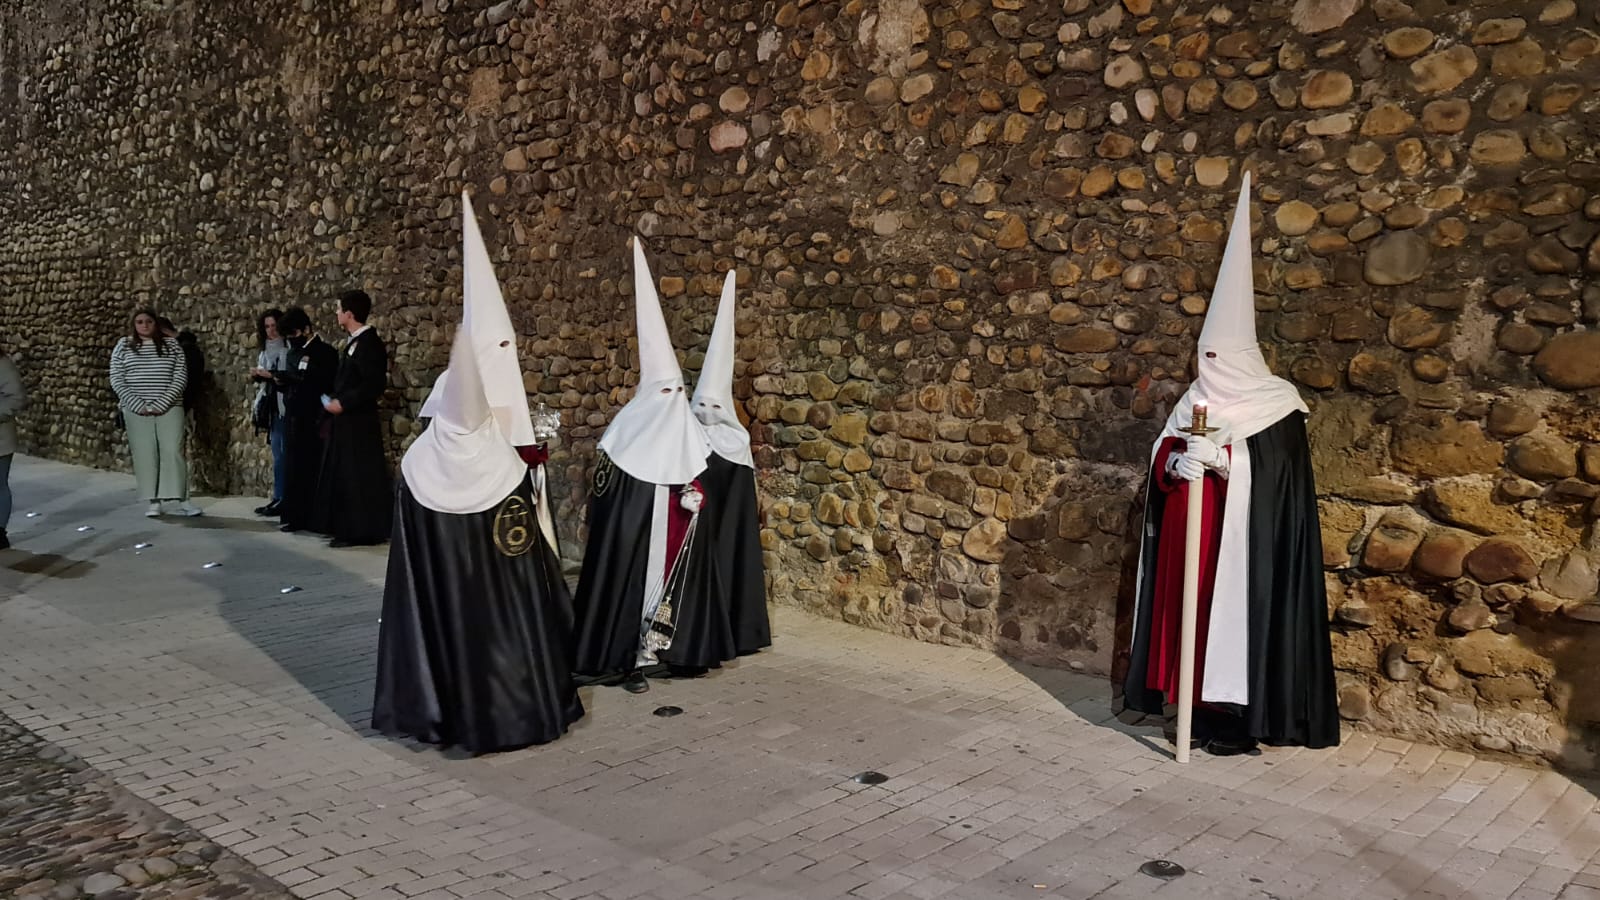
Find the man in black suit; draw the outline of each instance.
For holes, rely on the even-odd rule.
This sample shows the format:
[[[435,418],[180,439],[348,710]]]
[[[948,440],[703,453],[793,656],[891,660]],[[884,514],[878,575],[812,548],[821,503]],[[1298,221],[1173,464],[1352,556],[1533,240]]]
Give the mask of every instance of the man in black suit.
[[[378,403],[387,386],[387,353],[383,341],[367,322],[373,302],[364,291],[351,290],[339,297],[337,322],[351,336],[341,352],[333,389],[321,404],[327,416],[327,443],[320,470],[317,515],[313,516],[311,529],[331,537],[331,547],[347,547],[383,543],[389,539],[394,501],[384,448]]]
[[[291,348],[283,371],[273,373],[273,378],[284,398],[286,479],[279,511],[283,531],[296,532],[308,528],[320,501],[317,492],[320,468],[325,447],[323,421],[326,416],[320,398],[332,391],[339,362],[338,350],[317,334],[309,317],[303,309],[296,307],[288,310],[280,321],[280,332],[288,339]]]

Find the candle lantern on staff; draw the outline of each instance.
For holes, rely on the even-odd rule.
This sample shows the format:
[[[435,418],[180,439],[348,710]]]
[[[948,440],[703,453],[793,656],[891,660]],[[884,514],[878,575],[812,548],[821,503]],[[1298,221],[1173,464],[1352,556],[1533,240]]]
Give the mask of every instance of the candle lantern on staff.
[[[1178,710],[1176,742],[1176,760],[1181,763],[1189,762],[1193,718],[1196,630],[1202,555],[1202,526],[1205,480],[1203,476],[1191,482],[1187,495],[1187,506],[1180,639]],[[1206,402],[1198,401],[1194,403],[1191,425],[1181,430],[1192,436],[1204,437],[1217,431],[1207,423],[1208,410]]]

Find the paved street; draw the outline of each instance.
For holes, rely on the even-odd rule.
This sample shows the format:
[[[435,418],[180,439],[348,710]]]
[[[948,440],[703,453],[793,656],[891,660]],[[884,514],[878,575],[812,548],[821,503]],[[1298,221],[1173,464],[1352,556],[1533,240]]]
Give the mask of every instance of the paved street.
[[[1157,728],[1127,726],[1112,718],[1106,682],[899,639],[779,610],[774,649],[701,680],[657,684],[647,695],[586,688],[587,717],[568,738],[546,747],[477,759],[375,736],[367,729],[384,551],[332,551],[311,538],[283,535],[249,515],[257,499],[201,500],[211,514],[198,520],[144,520],[128,477],[19,459],[12,551],[0,553],[0,710],[305,898],[532,897],[553,900],[673,900],[677,898],[1304,898],[1600,898],[1600,828],[1593,784],[1396,740],[1353,735],[1335,752],[1271,750],[1260,757],[1171,763]],[[1159,857],[1181,863],[1188,874],[1167,882],[1139,873],[1140,864]],[[851,781],[866,769],[889,776],[880,786]],[[685,711],[675,718],[652,715],[668,703]]]

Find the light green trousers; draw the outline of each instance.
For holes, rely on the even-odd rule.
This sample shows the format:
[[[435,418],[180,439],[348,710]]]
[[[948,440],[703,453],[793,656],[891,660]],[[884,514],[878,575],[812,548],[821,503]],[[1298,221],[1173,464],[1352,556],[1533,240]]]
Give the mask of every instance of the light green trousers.
[[[187,464],[184,457],[185,413],[181,405],[176,405],[160,416],[143,416],[124,411],[126,430],[139,496],[150,502],[161,500],[187,501],[189,497]]]

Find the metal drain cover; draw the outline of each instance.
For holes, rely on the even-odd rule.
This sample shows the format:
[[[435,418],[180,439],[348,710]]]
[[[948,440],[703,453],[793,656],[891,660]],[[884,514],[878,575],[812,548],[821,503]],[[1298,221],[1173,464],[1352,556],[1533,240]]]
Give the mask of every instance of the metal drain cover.
[[[1184,867],[1174,862],[1167,860],[1151,860],[1140,866],[1139,871],[1148,876],[1165,880],[1175,879],[1187,873]]]
[[[854,776],[852,779],[855,783],[866,785],[876,785],[885,783],[889,778],[882,773],[874,771],[865,771]]]
[[[677,716],[683,714],[683,709],[679,707],[670,705],[658,707],[653,711],[653,715],[664,718]]]

